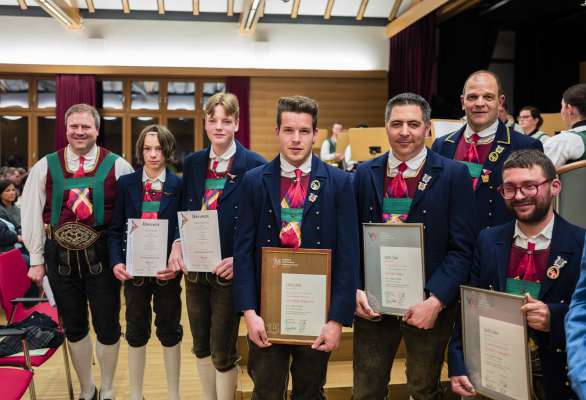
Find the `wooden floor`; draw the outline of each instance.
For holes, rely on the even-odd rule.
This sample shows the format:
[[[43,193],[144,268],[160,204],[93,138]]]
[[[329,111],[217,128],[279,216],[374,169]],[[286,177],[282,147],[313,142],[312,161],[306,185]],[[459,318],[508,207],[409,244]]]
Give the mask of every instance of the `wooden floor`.
[[[352,339],[353,333],[351,328],[344,328],[340,348],[333,353],[330,359],[327,381],[325,389],[329,400],[346,400],[351,398],[352,382]],[[63,350],[59,349],[55,355],[43,366],[35,369],[35,384],[38,400],[68,400],[68,393],[63,358]],[[181,347],[181,399],[202,399],[202,393],[197,372],[195,356],[191,353],[192,341],[185,303],[184,289],[181,294],[183,298],[182,321],[184,336]],[[146,400],[166,400],[166,382],[162,347],[153,333],[147,347],[147,364],[145,369],[144,394]],[[405,368],[405,351],[402,344],[393,365],[390,389],[392,398],[396,400],[408,400],[409,396],[406,385]],[[236,400],[249,400],[252,390],[252,383],[246,372],[247,351],[246,330],[242,322],[239,331],[238,345],[244,356],[239,367],[239,380]],[[122,337],[118,364],[115,380],[115,397],[119,400],[129,399],[128,368],[128,345]],[[74,371],[72,370],[75,399],[79,394],[79,389]],[[448,387],[447,369],[444,363],[442,374],[442,383]],[[123,332],[125,328],[124,313],[124,299],[122,295],[121,323]],[[94,365],[94,380],[99,387],[99,368]],[[5,323],[5,319],[0,314],[0,323]],[[28,392],[22,399],[29,399]],[[92,332],[92,337],[95,347],[95,336]]]

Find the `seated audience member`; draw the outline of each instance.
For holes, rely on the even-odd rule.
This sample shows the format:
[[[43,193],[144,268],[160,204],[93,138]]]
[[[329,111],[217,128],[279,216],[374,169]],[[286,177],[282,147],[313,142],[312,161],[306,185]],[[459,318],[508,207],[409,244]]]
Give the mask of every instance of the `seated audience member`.
[[[15,184],[11,181],[5,179],[0,181],[0,218],[7,220],[14,225],[19,235],[21,231],[21,217],[20,208],[15,205],[17,198],[17,189]]]
[[[581,275],[572,299],[570,307],[565,321],[568,363],[568,375],[572,384],[572,388],[581,400],[586,400],[586,295],[586,249],[584,249],[581,266]]]
[[[579,276],[580,260],[584,243],[585,230],[569,223],[554,212],[553,202],[562,189],[553,164],[543,153],[537,150],[521,150],[512,153],[504,163],[500,191],[506,205],[515,216],[515,220],[482,231],[477,241],[469,285],[476,287],[525,296],[527,303],[520,309],[526,316],[528,327],[528,338],[532,364],[534,398],[540,400],[575,399],[576,395],[571,389],[567,379],[564,319]],[[456,394],[467,397],[476,395],[464,360],[461,325],[457,319],[456,329],[449,346],[448,361],[452,390]]]
[[[509,113],[506,103],[502,103],[499,105],[498,112],[498,119],[504,124],[511,129],[518,130],[516,126],[515,120],[513,116]]]
[[[323,142],[321,146],[320,157],[321,160],[331,165],[338,166],[342,161],[344,157],[343,154],[337,152],[337,141],[338,135],[342,132],[343,128],[342,124],[338,122],[334,122],[332,126],[331,131],[328,138]]]
[[[570,87],[564,92],[561,103],[561,117],[568,129],[553,137],[544,144],[544,152],[552,161],[556,167],[559,167],[573,161],[583,160],[586,159],[586,84],[582,83]]]
[[[539,130],[543,123],[543,119],[540,112],[536,107],[530,106],[525,106],[520,110],[518,118],[520,128],[519,132],[524,133],[524,134],[542,142],[543,143],[549,139],[549,136],[544,132]]]

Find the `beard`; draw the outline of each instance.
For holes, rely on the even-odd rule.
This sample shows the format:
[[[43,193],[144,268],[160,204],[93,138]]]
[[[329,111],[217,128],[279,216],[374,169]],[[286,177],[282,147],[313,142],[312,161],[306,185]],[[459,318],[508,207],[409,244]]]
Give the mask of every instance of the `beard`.
[[[542,199],[536,198],[529,200],[527,200],[507,202],[507,207],[515,216],[518,220],[524,223],[533,224],[538,223],[544,220],[548,213],[550,209],[552,201],[552,197],[546,197]],[[530,204],[534,205],[534,210],[530,214],[526,215],[519,215],[515,208],[516,206],[525,205],[530,205]]]

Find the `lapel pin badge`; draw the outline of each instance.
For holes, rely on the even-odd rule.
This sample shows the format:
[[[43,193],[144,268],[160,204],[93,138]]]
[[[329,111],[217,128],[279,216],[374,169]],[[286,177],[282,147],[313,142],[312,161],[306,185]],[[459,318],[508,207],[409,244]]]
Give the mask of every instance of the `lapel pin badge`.
[[[422,191],[426,190],[427,184],[423,182],[420,182],[418,185],[418,190]]]
[[[236,179],[237,175],[232,175],[234,174],[227,173],[227,175],[229,179],[230,183],[234,183],[235,179]]]
[[[432,178],[430,175],[426,174],[424,174],[423,178],[422,176],[422,181],[424,184],[428,184],[429,182]]]
[[[560,269],[562,268],[567,264],[567,260],[566,260],[560,256],[558,256],[554,262],[554,265],[548,268],[546,274],[548,278],[554,280],[558,278],[560,274]]]
[[[309,196],[308,200],[312,203],[314,203],[316,201],[318,196],[314,193],[310,193]]]
[[[312,181],[310,185],[310,188],[315,191],[319,190],[320,186],[320,184],[319,180],[316,179]]]

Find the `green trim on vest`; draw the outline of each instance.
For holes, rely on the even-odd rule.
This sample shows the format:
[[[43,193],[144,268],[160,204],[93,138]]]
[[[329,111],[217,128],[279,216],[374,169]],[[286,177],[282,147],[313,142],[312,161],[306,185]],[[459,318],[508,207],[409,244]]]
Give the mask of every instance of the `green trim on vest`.
[[[110,152],[104,158],[98,168],[94,176],[77,178],[65,178],[57,151],[46,156],[48,167],[52,180],[51,225],[57,226],[61,212],[65,190],[69,190],[75,188],[90,188],[92,191],[92,199],[94,214],[95,225],[103,225],[104,221],[104,182],[119,156]]]
[[[481,173],[482,173],[483,165],[465,161],[460,161],[467,166],[469,173],[472,178],[476,178],[480,177]]]
[[[205,181],[205,189],[208,190],[223,190],[225,186],[226,180],[226,178],[207,178]]]
[[[160,202],[158,201],[144,201],[142,202],[141,211],[144,212],[154,212],[158,213],[160,208]]]
[[[534,299],[538,299],[541,287],[541,283],[524,280],[509,278],[507,278],[505,292],[511,294],[516,295],[523,296],[528,292]]]
[[[383,198],[383,213],[388,214],[399,215],[408,214],[412,203],[412,199],[407,197],[408,198]]]
[[[586,160],[586,131],[570,131],[573,133],[581,137],[582,141],[583,141],[585,150],[581,157],[578,159],[573,161],[577,161]]]
[[[335,153],[336,151],[336,147],[337,143],[333,142],[334,141],[330,138],[328,139],[327,140],[329,144],[329,147],[330,153]]]
[[[288,223],[291,222],[296,222],[300,223],[302,220],[303,212],[303,208],[281,208],[281,218],[282,222]]]

